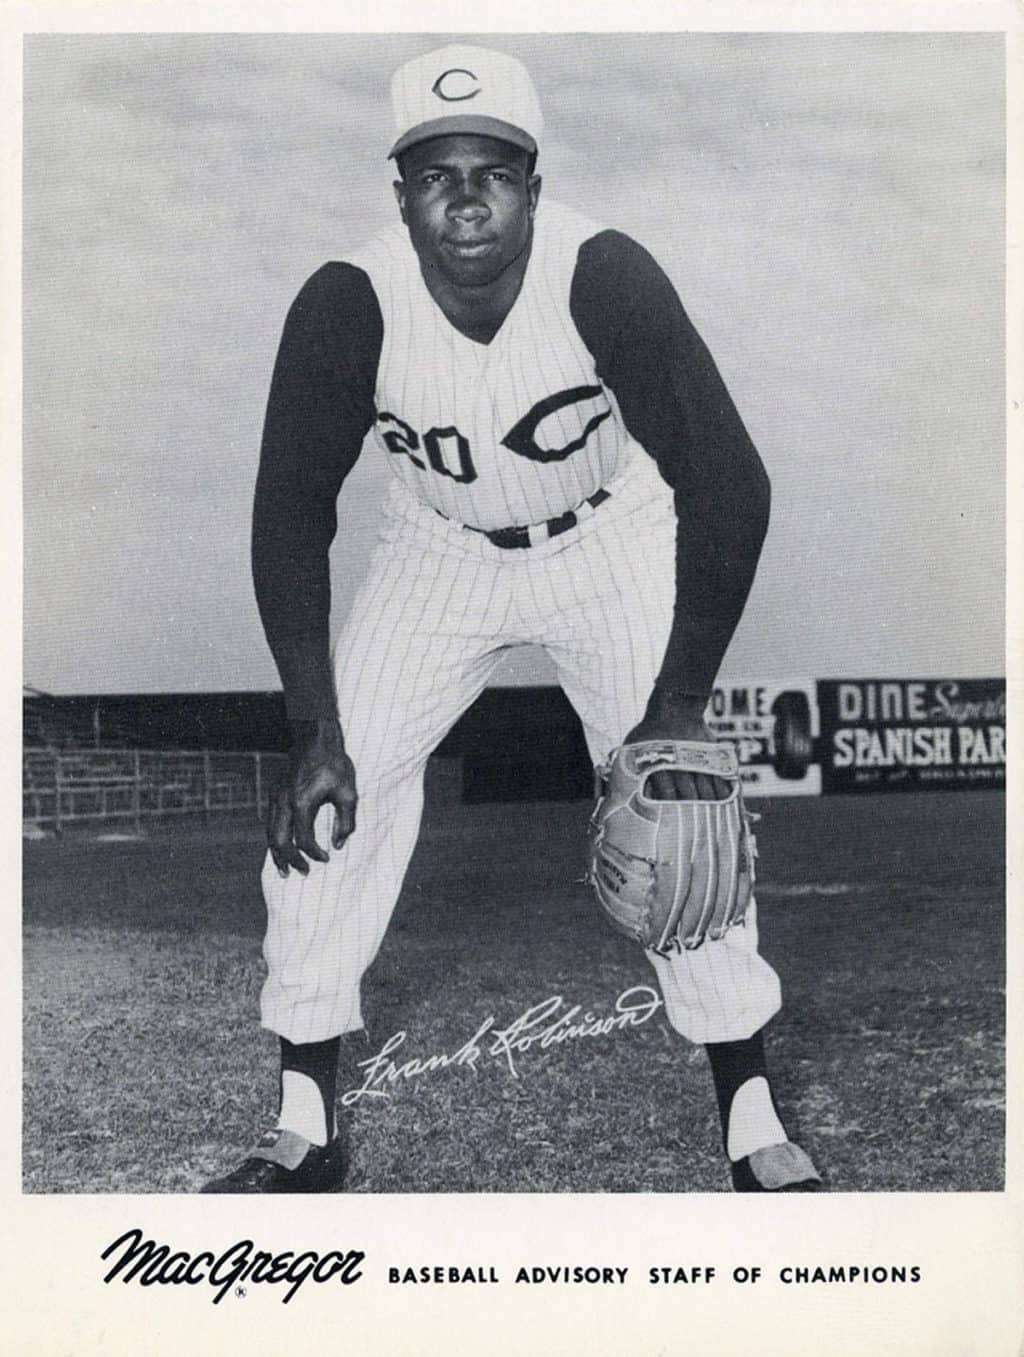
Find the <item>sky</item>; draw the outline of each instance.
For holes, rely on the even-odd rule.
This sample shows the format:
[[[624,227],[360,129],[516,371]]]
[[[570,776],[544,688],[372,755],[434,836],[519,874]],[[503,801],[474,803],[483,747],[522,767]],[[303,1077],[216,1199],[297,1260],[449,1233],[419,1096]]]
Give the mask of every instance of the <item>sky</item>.
[[[397,64],[464,36],[516,54],[531,68],[545,110],[544,193],[638,238],[658,257],[713,354],[773,479],[773,522],[746,613],[723,665],[723,679],[998,675],[1004,673],[1004,84],[1001,34],[317,35],[29,35],[24,48],[24,679],[54,693],[266,689],[279,686],[253,601],[248,562],[249,514],[269,379],[284,316],[299,286],[324,260],[343,258],[394,216],[387,81]],[[364,568],[387,470],[369,443],[342,493],[333,563],[335,631]],[[533,651],[507,666],[503,681],[545,681],[549,671]]]

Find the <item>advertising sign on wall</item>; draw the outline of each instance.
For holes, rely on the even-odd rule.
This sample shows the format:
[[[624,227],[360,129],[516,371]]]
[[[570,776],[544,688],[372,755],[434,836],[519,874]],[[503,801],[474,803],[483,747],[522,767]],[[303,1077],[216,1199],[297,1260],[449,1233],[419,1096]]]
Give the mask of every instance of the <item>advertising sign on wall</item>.
[[[706,712],[707,722],[721,737],[734,741],[739,756],[744,792],[750,796],[816,795],[821,793],[821,771],[815,751],[820,728],[817,701],[817,684],[812,680],[795,680],[723,685],[715,688]]]
[[[820,745],[824,792],[857,792],[973,788],[1001,788],[1005,786],[1005,679],[861,679],[823,680],[817,685],[821,727]]]

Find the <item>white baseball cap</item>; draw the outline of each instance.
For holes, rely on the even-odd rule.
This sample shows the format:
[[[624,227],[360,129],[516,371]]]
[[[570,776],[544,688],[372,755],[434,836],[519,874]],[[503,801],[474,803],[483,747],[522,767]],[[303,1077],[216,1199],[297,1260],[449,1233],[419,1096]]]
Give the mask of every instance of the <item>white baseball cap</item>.
[[[391,101],[398,138],[389,153],[390,159],[417,143],[436,136],[464,133],[483,135],[505,140],[534,155],[544,126],[538,97],[529,73],[518,60],[497,51],[466,45],[452,45],[414,59],[395,71],[391,84]]]

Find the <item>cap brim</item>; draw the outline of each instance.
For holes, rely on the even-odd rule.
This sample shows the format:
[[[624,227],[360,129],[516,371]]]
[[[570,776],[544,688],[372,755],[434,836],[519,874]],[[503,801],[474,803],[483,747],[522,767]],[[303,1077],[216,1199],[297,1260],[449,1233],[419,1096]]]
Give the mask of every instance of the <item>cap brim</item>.
[[[483,135],[508,142],[530,154],[537,154],[537,145],[533,137],[522,129],[496,118],[479,115],[464,114],[447,116],[421,123],[403,134],[392,147],[388,158],[394,158],[412,146],[436,137],[459,134]]]

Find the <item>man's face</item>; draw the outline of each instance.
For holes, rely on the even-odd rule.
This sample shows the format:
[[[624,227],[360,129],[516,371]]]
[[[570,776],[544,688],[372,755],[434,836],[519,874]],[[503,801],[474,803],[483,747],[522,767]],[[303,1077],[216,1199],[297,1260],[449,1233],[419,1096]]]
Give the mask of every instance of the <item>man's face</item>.
[[[485,136],[461,134],[433,138],[414,146],[402,156],[402,179],[394,184],[401,214],[423,267],[438,270],[450,283],[462,287],[484,287],[496,281],[526,248],[540,188],[540,177],[529,173],[528,153],[509,143]]]

